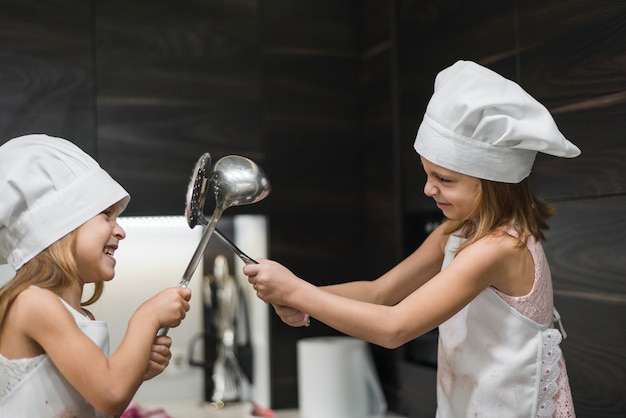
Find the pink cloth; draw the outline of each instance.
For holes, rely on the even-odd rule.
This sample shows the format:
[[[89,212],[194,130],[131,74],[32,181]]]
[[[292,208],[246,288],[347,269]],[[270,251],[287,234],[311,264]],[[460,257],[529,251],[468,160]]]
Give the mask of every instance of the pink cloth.
[[[131,404],[125,411],[121,416],[121,418],[172,418],[163,408],[152,409],[140,406],[135,404]]]
[[[517,297],[507,295],[495,289],[497,294],[517,311],[535,322],[543,324],[550,322],[552,319],[553,293],[551,275],[541,244],[531,239],[527,245],[535,264],[535,281],[531,290],[527,295]],[[556,410],[552,418],[571,418],[575,417],[574,407],[564,357],[559,362],[560,374],[557,382],[559,387],[559,390],[554,398]]]

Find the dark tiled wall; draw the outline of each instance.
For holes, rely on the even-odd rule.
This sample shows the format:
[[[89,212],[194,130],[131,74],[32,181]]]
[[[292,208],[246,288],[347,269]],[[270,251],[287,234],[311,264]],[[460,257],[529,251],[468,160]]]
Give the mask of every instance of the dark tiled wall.
[[[625,215],[626,155],[626,7],[621,0],[440,1],[388,0],[295,2],[288,0],[211,1],[185,0],[176,2],[55,0],[44,2],[11,0],[0,4],[0,142],[18,134],[43,131],[72,139],[99,160],[134,195],[128,214],[181,214],[190,169],[201,152],[210,151],[214,159],[233,153],[249,156],[264,168],[275,187],[269,198],[257,205],[230,209],[228,213],[259,212],[270,216],[270,254],[316,285],[379,276],[415,246],[436,211],[422,193],[423,176],[411,144],[438,71],[460,59],[473,59],[519,82],[551,110],[564,133],[582,149],[584,155],[573,161],[539,157],[531,178],[539,194],[555,203],[558,210],[546,243],[555,282],[556,301],[570,337],[563,344],[579,418],[624,416],[626,337],[621,319],[626,312]],[[411,363],[405,349],[386,350],[372,346],[390,407],[413,417],[434,416],[434,370]],[[287,328],[272,316],[271,343],[273,408],[292,407],[297,403],[295,343],[301,337],[334,333],[319,322],[305,330]]]

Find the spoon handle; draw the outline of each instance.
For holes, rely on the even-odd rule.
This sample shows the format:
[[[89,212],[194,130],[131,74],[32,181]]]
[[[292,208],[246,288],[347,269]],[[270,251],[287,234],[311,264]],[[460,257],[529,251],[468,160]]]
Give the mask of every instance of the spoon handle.
[[[178,284],[178,287],[188,287],[189,282],[199,263],[214,231],[223,211],[221,207],[216,207],[212,216],[208,223],[206,228],[198,245],[184,273]],[[167,335],[170,327],[162,327],[157,331],[157,336]]]
[[[258,262],[250,257],[242,251],[229,239],[218,230],[215,228],[214,232],[239,258],[246,264],[258,264]]]

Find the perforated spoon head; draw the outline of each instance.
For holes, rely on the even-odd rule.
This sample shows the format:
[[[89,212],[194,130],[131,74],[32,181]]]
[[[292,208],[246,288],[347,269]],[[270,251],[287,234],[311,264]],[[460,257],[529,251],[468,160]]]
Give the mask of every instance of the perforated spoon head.
[[[186,198],[185,214],[188,225],[193,228],[197,225],[201,225],[205,222],[204,208],[206,196],[208,189],[208,175],[211,164],[211,157],[209,153],[204,153],[198,160],[195,166],[188,186]]]

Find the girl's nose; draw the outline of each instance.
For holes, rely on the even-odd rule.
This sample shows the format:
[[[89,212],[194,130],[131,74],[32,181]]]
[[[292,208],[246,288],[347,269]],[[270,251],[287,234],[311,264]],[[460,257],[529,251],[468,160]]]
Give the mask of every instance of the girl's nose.
[[[424,193],[425,195],[430,197],[434,196],[437,192],[436,186],[434,186],[430,180],[427,180],[424,186]]]
[[[114,236],[120,240],[125,238],[126,237],[126,233],[122,227],[117,223],[113,231]]]

